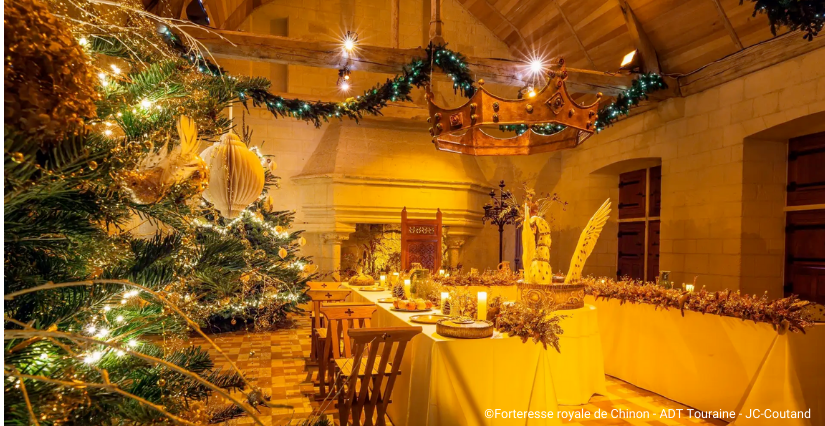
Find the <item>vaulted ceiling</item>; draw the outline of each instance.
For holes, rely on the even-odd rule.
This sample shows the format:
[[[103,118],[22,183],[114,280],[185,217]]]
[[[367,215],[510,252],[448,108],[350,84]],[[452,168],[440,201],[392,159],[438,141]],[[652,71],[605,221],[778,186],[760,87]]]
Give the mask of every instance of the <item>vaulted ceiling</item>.
[[[620,3],[626,3],[655,51],[663,73],[686,73],[747,47],[772,38],[767,18],[763,15],[752,16],[753,8],[751,1],[740,6],[739,0],[457,0],[470,12],[510,47],[515,55],[525,57],[543,47],[551,49],[550,54],[563,56],[572,67],[605,71],[616,70],[625,54],[637,48]]]

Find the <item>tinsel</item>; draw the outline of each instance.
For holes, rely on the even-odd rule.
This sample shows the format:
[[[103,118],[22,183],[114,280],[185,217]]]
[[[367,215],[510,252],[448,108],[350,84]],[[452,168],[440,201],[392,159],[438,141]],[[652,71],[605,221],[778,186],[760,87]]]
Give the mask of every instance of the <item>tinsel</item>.
[[[702,313],[733,317],[751,321],[768,323],[781,333],[787,330],[804,333],[804,328],[814,324],[805,316],[803,308],[811,302],[801,300],[795,295],[784,298],[771,300],[766,293],[761,296],[742,294],[738,291],[727,290],[712,292],[703,288],[694,292],[690,292],[678,289],[668,289],[652,283],[634,282],[616,282],[610,278],[584,278],[586,285],[586,293],[596,298],[617,299],[623,303],[641,303],[650,304],[663,309],[675,308],[680,309],[683,317],[685,310]]]
[[[756,17],[757,14],[766,14],[769,20],[772,34],[777,35],[777,27],[784,26],[792,31],[799,30],[806,34],[802,37],[810,41],[822,30],[825,20],[825,3],[821,0],[740,0],[740,6],[746,1],[754,2],[754,11],[752,16]]]
[[[431,43],[426,49],[427,57],[422,59],[417,58],[403,68],[401,73],[381,84],[367,90],[360,96],[349,98],[342,102],[332,102],[310,101],[299,99],[288,99],[261,89],[238,92],[238,99],[245,105],[250,100],[255,107],[264,107],[276,117],[289,117],[313,123],[317,127],[333,118],[342,119],[346,117],[357,121],[365,115],[381,115],[381,111],[389,102],[404,101],[412,101],[410,94],[413,88],[422,87],[429,83],[433,65],[452,78],[454,89],[469,98],[476,92],[464,55],[450,50],[444,45],[435,45]],[[181,56],[197,66],[199,71],[214,76],[223,76],[231,78],[223,68],[188,48],[175,33],[164,27],[161,31],[169,46],[176,50]]]

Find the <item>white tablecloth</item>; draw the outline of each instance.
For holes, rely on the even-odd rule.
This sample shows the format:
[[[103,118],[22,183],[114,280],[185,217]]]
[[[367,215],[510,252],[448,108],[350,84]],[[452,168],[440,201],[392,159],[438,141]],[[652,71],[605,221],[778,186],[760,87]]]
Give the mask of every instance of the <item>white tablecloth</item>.
[[[588,306],[582,309],[563,312],[570,317],[562,320],[561,355],[552,348],[545,350],[540,344],[522,343],[520,339],[503,336],[474,340],[446,338],[437,334],[435,326],[409,323],[412,313],[390,311],[391,305],[378,303],[376,299],[389,297],[389,292],[365,292],[355,289],[352,301],[367,301],[377,303],[379,307],[372,319],[372,327],[391,327],[420,325],[424,328],[421,335],[415,337],[404,356],[401,368],[402,372],[394,389],[388,415],[396,426],[443,425],[560,425],[559,419],[489,419],[485,417],[485,409],[544,411],[558,411],[557,404],[585,404],[594,393],[605,393],[605,381],[596,307]]]

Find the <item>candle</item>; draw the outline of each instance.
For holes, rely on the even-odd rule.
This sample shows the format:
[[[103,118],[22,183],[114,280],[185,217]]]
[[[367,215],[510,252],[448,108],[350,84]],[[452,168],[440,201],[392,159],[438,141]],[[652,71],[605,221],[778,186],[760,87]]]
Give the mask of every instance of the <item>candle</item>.
[[[685,288],[688,292],[693,293],[695,288],[693,284],[687,284],[686,283]]]
[[[477,296],[478,300],[477,311],[477,320],[486,320],[487,314],[487,292],[478,292]]]
[[[445,304],[449,297],[449,293],[447,292],[441,292],[441,310],[443,314],[444,312]]]
[[[380,283],[381,287],[386,287],[386,275],[380,275]]]
[[[411,280],[409,279],[405,279],[404,282],[404,288],[405,298],[407,298],[411,297],[410,286],[411,288]]]
[[[440,269],[439,271],[439,275],[443,275],[442,276],[445,274],[445,270],[444,269]]]

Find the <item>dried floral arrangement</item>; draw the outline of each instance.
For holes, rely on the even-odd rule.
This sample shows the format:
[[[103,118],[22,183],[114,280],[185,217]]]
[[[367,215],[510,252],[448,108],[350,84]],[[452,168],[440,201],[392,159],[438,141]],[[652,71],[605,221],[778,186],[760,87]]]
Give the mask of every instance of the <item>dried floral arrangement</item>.
[[[450,316],[476,318],[477,302],[477,294],[469,292],[469,289],[457,287],[449,290],[450,312]]]
[[[438,276],[434,276],[433,280],[437,283],[443,286],[454,286],[458,287],[467,286],[510,286],[515,285],[520,278],[519,275],[508,270],[502,271],[486,271],[481,274],[474,274],[470,273],[466,274],[457,273],[449,275]]]
[[[607,300],[617,299],[624,303],[642,303],[654,305],[658,309],[679,308],[684,317],[685,310],[738,318],[745,320],[768,323],[781,333],[788,331],[804,333],[804,328],[813,325],[813,321],[806,315],[803,308],[811,303],[800,299],[795,295],[785,298],[772,300],[765,294],[760,297],[729,290],[712,292],[703,288],[693,293],[679,289],[668,289],[652,283],[629,281],[617,282],[613,279],[588,277],[583,280],[586,284],[586,294]]]
[[[564,333],[559,323],[564,316],[555,315],[553,306],[534,309],[518,302],[510,304],[502,304],[499,319],[499,330],[506,333],[512,337],[519,337],[525,344],[529,338],[535,343],[541,342],[545,350],[550,345],[560,353],[559,336]]]

